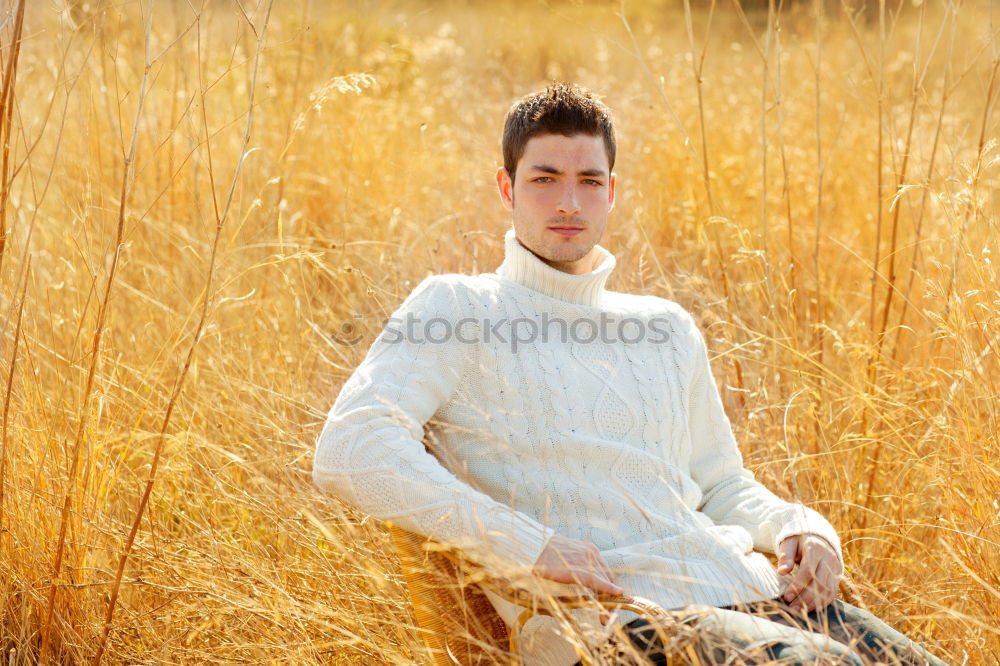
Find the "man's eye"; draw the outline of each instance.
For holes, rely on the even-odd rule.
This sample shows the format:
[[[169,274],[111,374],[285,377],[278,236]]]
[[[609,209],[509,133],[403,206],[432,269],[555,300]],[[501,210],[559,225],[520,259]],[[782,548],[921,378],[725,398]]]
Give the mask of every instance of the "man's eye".
[[[535,178],[533,182],[550,182],[552,178],[548,177],[537,177],[539,178]]]
[[[600,181],[594,180],[592,179],[588,179],[583,182],[592,185],[600,186],[604,184]]]

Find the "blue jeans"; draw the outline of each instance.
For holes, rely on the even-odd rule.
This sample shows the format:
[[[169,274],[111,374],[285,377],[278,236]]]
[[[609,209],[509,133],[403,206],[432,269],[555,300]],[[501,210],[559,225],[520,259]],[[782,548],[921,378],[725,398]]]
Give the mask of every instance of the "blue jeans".
[[[694,647],[703,664],[732,664],[737,654],[742,664],[781,660],[783,664],[826,663],[861,665],[874,661],[892,664],[946,666],[943,662],[868,612],[837,600],[819,612],[813,611],[805,615],[794,612],[780,599],[724,608],[692,607],[673,612],[685,623],[697,628],[698,639]],[[656,666],[666,666],[666,658],[656,633],[644,618],[626,624],[626,632],[632,644]]]

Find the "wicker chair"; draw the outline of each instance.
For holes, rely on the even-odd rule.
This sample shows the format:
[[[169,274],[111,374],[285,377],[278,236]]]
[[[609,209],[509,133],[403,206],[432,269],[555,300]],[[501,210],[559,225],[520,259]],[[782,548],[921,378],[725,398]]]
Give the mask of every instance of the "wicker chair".
[[[673,656],[669,663],[699,663],[691,645],[691,628],[677,622],[673,615],[651,601],[637,597],[608,595],[558,596],[534,593],[509,581],[493,577],[470,561],[417,534],[389,525],[407,586],[419,632],[437,666],[461,664],[497,664],[497,655],[505,655],[513,666],[521,663],[517,655],[517,634],[530,617],[537,613],[562,616],[561,610],[599,605],[604,610],[620,609],[633,611],[649,620]],[[511,632],[481,589],[485,588],[526,609]],[[584,664],[592,663],[588,654],[578,654]]]

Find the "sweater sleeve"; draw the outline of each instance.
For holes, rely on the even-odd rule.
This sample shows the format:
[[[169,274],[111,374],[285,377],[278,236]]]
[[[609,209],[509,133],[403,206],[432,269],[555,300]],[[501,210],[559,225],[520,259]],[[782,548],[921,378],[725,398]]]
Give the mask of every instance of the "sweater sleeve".
[[[388,321],[360,365],[342,387],[316,443],[313,471],[314,483],[323,490],[381,520],[385,520],[465,552],[470,558],[495,567],[531,567],[554,531],[463,482],[426,451],[422,442],[424,425],[457,389],[471,347],[457,339],[450,327],[461,317],[454,285],[446,276],[433,276],[422,281]]]
[[[702,505],[698,508],[718,524],[741,526],[749,532],[757,550],[775,553],[781,541],[790,536],[808,534],[819,535],[830,542],[843,562],[839,537],[831,524],[816,511],[800,503],[794,503],[781,499],[755,479],[751,471],[744,468],[743,460],[712,375],[704,338],[691,317],[687,315],[694,367],[690,386],[689,411],[692,446],[690,469],[692,477],[702,490]]]

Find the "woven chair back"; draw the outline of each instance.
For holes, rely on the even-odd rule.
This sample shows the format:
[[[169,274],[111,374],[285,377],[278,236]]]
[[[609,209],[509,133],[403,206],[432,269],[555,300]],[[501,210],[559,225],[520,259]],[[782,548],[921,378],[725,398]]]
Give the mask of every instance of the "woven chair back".
[[[434,543],[421,536],[392,525],[390,529],[412,604],[418,630],[436,665],[509,663],[507,626],[478,586],[465,583],[463,574],[457,565],[433,547]]]

